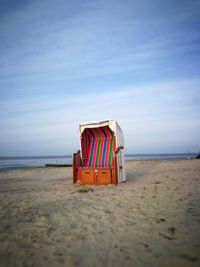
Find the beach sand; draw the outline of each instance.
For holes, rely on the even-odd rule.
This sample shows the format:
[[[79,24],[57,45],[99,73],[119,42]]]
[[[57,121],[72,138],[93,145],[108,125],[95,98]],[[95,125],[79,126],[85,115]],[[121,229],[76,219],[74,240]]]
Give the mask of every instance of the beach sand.
[[[183,267],[200,266],[200,160],[175,160],[171,161],[131,161],[126,163],[127,182],[114,186],[80,186],[72,184],[72,168],[32,168],[4,171],[0,171],[0,267],[37,266],[67,266],[96,267],[139,266],[178,266]],[[78,190],[86,187],[92,189],[87,193],[82,193]]]

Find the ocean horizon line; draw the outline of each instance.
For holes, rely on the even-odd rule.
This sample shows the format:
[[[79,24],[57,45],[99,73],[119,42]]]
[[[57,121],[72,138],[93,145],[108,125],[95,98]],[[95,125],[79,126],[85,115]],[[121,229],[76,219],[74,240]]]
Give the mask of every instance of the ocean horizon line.
[[[43,167],[47,165],[45,164],[72,164],[72,155],[54,155],[50,156],[20,156],[0,157],[0,170],[11,169],[21,168],[34,167]],[[125,154],[125,161],[136,160],[179,160],[194,159],[197,157],[198,153],[189,152],[191,153],[185,153],[139,153],[131,154],[129,153]]]
[[[167,153],[163,152],[161,153],[127,153],[126,152],[125,157],[140,157],[159,156],[176,156],[181,155],[179,156],[190,155],[197,155],[200,153],[196,152],[179,152]],[[0,160],[4,160],[21,159],[43,159],[66,158],[72,158],[72,154],[68,154],[70,155],[48,155],[38,156],[40,155],[34,156],[0,156]]]

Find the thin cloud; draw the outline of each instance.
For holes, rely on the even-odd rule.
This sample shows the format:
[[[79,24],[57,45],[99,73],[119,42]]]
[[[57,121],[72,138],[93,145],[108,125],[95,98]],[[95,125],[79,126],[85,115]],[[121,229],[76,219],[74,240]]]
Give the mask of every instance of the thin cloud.
[[[40,143],[40,150],[43,146],[42,141],[45,148],[49,142],[56,143],[60,147],[65,144],[67,150],[72,152],[78,144],[77,124],[81,121],[106,118],[113,118],[117,119],[123,128],[128,146],[127,150],[131,153],[131,149],[139,151],[139,139],[150,144],[145,144],[145,149],[149,151],[156,142],[163,146],[166,141],[172,139],[176,140],[180,137],[176,147],[181,145],[183,153],[185,148],[184,141],[189,143],[189,137],[194,142],[198,142],[197,133],[200,129],[199,124],[199,95],[196,89],[200,81],[194,80],[188,81],[185,80],[168,83],[151,84],[145,87],[131,87],[121,90],[116,90],[106,93],[98,93],[91,95],[80,95],[76,97],[64,98],[58,97],[48,97],[42,100],[38,98],[34,100],[29,99],[21,101],[17,100],[12,103],[12,108],[8,106],[4,105],[4,111],[8,114],[1,114],[3,127],[1,131],[1,140],[9,142],[5,140],[15,139],[17,143],[24,141],[28,147],[34,144]]]

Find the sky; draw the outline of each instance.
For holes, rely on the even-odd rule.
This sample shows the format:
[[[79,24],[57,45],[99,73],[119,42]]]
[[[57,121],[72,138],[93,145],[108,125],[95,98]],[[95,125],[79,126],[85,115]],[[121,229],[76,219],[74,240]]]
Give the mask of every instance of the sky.
[[[79,122],[103,119],[116,119],[124,132],[125,142],[125,153],[155,153],[200,152],[200,11],[200,0],[89,0],[0,0],[0,156],[62,155],[71,154],[79,148],[78,126]]]

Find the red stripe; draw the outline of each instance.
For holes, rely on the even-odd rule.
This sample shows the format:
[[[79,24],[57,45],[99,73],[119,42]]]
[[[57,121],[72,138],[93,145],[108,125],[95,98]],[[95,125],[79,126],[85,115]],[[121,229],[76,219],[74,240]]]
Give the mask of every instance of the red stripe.
[[[94,143],[95,141],[94,146],[94,151],[92,157],[93,157],[92,160],[92,166],[94,166],[95,165],[96,155],[98,140],[98,134],[97,134],[95,129],[92,129],[93,135],[94,133],[95,137]]]
[[[110,133],[107,127],[105,127],[105,131],[107,135],[107,144],[106,149],[105,162],[104,164],[106,165],[104,166],[108,168],[108,160],[110,145],[110,140],[111,138]]]
[[[86,164],[87,168],[88,166],[90,157],[91,157],[92,143],[93,137],[91,133],[89,132],[91,131],[87,131],[89,137],[89,141],[88,154],[88,158]]]
[[[87,152],[88,152],[87,148],[88,144],[87,137],[87,130],[85,130],[82,135],[82,142],[83,140],[82,145],[82,160],[84,165],[86,164]]]
[[[89,150],[91,141],[89,140],[90,136],[88,131],[87,129],[86,136],[86,157],[87,159],[85,161],[86,164],[88,164],[89,154]]]
[[[114,134],[114,144],[113,151],[116,151],[116,136]]]
[[[82,147],[82,154],[84,158],[83,160],[84,164],[84,168],[86,166],[86,162],[87,163],[85,158],[87,157],[87,151],[88,153],[87,148],[87,129],[85,129],[83,133],[84,133],[84,147]]]

